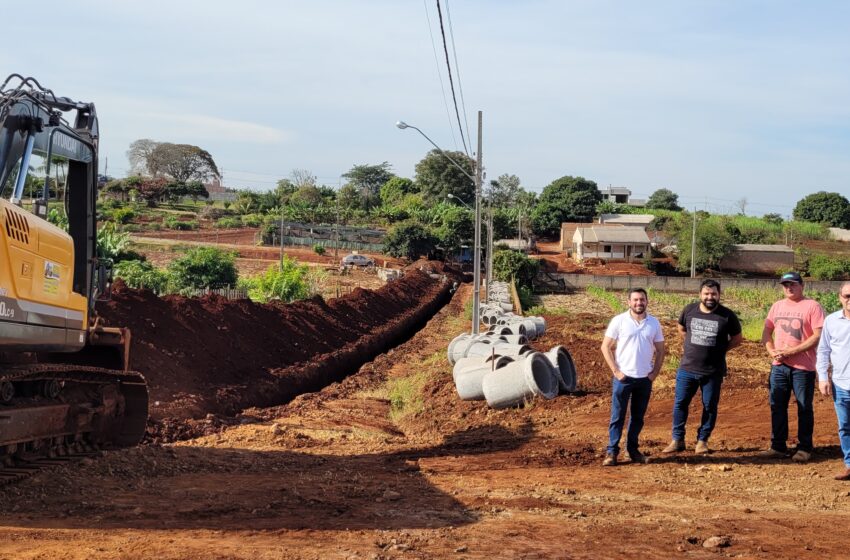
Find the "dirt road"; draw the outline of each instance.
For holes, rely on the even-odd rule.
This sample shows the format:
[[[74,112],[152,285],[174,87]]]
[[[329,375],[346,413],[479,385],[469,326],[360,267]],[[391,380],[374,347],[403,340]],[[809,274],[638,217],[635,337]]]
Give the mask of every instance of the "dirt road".
[[[719,424],[711,443],[717,452],[701,459],[687,452],[673,458],[660,458],[660,450],[669,440],[673,372],[666,368],[656,385],[643,438],[644,448],[656,460],[645,466],[600,467],[609,411],[608,381],[597,348],[607,317],[587,314],[551,318],[549,331],[538,347],[564,343],[574,355],[584,393],[504,411],[491,411],[483,404],[458,401],[444,352],[448,341],[467,326],[463,314],[467,286],[414,337],[339,383],[274,409],[245,411],[245,423],[197,440],[107,453],[104,457],[43,473],[0,491],[0,558],[314,558],[318,559],[389,558],[835,558],[848,555],[841,530],[850,510],[850,485],[830,479],[840,464],[834,416],[830,402],[816,397],[815,456],[810,464],[755,459],[770,433],[762,350],[751,342],[730,355],[731,374],[721,399]],[[672,347],[680,343],[670,322],[664,328]],[[687,438],[693,438],[694,409]]]

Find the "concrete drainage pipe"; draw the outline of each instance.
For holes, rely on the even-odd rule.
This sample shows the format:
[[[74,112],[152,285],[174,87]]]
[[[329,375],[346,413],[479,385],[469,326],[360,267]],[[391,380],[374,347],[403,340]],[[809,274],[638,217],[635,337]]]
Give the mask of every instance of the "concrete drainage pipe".
[[[502,342],[491,345],[471,345],[465,357],[479,356],[484,357],[492,355],[513,356],[518,356],[532,352],[531,346],[521,344],[512,344]]]
[[[540,396],[546,399],[553,399],[558,394],[558,384],[549,361],[539,352],[528,353],[523,359],[508,364],[501,368],[486,375],[481,383],[485,398],[489,406],[499,409],[518,405],[536,396]]]
[[[452,371],[457,393],[462,400],[484,400],[483,383],[484,378],[492,372],[500,369],[513,362],[512,358],[505,356],[497,356],[490,358],[472,357],[460,359]]]
[[[559,345],[554,347],[543,355],[552,364],[553,372],[556,376],[561,394],[575,392],[577,385],[577,374],[574,363],[570,354],[564,347]]]
[[[500,343],[504,344],[509,342],[506,337],[490,333],[483,333],[475,336],[465,333],[454,338],[449,344],[447,351],[447,357],[450,364],[454,365],[458,360],[467,356],[470,349],[476,344],[484,346]]]

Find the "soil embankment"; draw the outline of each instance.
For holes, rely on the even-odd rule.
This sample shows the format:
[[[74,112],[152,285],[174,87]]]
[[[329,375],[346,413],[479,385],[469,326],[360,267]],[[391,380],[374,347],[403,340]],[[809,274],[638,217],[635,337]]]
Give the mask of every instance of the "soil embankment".
[[[231,416],[248,407],[263,407],[284,403],[301,393],[315,391],[353,372],[380,353],[407,339],[447,301],[453,280],[433,277],[419,270],[410,270],[404,277],[377,290],[358,289],[342,297],[326,301],[319,297],[288,304],[257,304],[247,300],[232,301],[213,295],[200,298],[169,296],[161,298],[150,292],[117,285],[110,300],[98,310],[108,324],[129,327],[132,333],[131,367],[145,375],[150,387],[151,413],[147,438],[154,441],[181,439],[215,430],[225,420],[219,416]]]

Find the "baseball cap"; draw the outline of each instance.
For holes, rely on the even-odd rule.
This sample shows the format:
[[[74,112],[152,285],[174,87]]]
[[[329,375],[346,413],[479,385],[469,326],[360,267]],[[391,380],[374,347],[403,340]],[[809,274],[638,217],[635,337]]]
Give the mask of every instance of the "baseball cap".
[[[803,281],[800,275],[796,272],[789,272],[782,275],[779,281],[780,284],[789,283],[798,283],[802,285]]]

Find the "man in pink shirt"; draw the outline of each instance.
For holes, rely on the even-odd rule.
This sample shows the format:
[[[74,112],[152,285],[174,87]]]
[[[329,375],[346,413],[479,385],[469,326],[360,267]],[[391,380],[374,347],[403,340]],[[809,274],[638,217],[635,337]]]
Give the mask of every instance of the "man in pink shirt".
[[[764,457],[788,457],[788,407],[791,391],[796,395],[798,422],[797,449],[791,460],[804,463],[810,459],[813,448],[812,438],[814,425],[813,406],[816,372],[816,351],[824,321],[824,313],[819,303],[803,296],[803,280],[797,272],[788,272],[779,279],[786,297],[772,305],[764,324],[762,340],[772,360],[769,382],[772,432],[770,448],[759,454]]]

